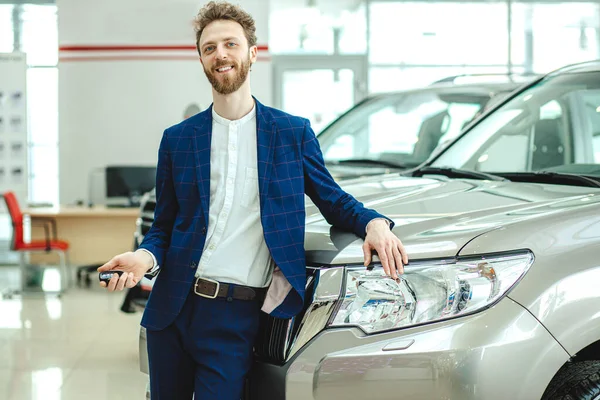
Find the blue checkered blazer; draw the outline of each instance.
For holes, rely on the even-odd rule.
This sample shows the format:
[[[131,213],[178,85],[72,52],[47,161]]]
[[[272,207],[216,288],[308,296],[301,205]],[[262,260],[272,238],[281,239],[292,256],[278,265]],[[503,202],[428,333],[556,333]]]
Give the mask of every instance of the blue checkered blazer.
[[[366,226],[371,219],[383,216],[365,207],[353,197],[340,189],[325,167],[319,144],[307,120],[263,105],[256,100],[259,190],[261,219],[266,243],[276,264],[281,270],[293,288],[283,303],[271,313],[274,317],[287,318],[294,316],[302,309],[306,282],[304,245],[305,227],[305,193],[309,196],[329,223],[364,238]],[[160,143],[157,174],[155,220],[140,246],[154,254],[161,268],[145,310],[141,325],[149,329],[161,329],[169,325],[179,313],[192,286],[197,265],[206,241],[210,192],[210,156],[212,121],[212,107],[166,130]]]

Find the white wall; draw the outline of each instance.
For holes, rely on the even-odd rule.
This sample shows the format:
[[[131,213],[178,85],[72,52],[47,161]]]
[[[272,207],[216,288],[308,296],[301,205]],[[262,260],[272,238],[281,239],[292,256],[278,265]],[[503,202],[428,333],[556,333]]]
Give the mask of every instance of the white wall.
[[[125,1],[57,0],[60,48],[59,80],[59,195],[61,204],[70,204],[79,199],[88,201],[88,179],[93,170],[112,164],[126,165],[131,164],[156,165],[158,144],[165,128],[182,120],[185,109],[191,103],[196,103],[203,109],[211,104],[211,89],[194,50],[195,38],[192,21],[203,3],[189,0],[131,0]],[[238,2],[256,19],[260,59],[251,71],[253,94],[264,104],[271,104],[272,90],[271,65],[266,48],[268,28],[268,2],[259,0],[242,0]],[[170,48],[141,51],[137,46],[162,46]],[[110,51],[99,47],[118,46]],[[184,46],[182,50],[173,49],[172,46]]]

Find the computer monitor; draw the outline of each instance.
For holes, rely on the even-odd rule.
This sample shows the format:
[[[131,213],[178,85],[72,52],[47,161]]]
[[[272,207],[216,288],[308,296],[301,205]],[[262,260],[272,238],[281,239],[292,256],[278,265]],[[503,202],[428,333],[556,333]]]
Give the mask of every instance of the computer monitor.
[[[139,207],[141,196],[154,188],[156,180],[156,167],[144,166],[109,166],[105,168],[106,176],[106,190],[107,206],[126,207]]]

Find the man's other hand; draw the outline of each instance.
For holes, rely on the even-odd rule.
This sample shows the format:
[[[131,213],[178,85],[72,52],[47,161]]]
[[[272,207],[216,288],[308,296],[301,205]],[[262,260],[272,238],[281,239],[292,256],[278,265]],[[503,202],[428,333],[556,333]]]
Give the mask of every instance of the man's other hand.
[[[137,285],[144,275],[152,266],[153,261],[150,255],[141,251],[127,252],[116,256],[96,270],[103,272],[116,270],[121,271],[125,271],[119,279],[119,274],[113,274],[107,286],[105,282],[100,282],[100,286],[108,288],[108,291],[122,290],[126,287],[131,288]]]
[[[377,254],[381,262],[383,268],[386,274],[396,280],[398,279],[398,276],[404,273],[404,265],[408,264],[408,256],[402,242],[393,233],[390,229],[387,221],[379,219],[369,222],[367,229],[367,234],[364,242],[363,249],[365,260],[363,265],[367,266],[371,263],[373,250],[377,251]]]

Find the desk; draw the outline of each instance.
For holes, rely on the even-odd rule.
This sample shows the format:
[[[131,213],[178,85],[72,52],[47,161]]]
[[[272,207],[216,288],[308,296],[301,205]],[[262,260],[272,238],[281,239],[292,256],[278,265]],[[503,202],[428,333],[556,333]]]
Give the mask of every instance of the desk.
[[[101,206],[88,207],[62,206],[53,208],[34,208],[23,210],[23,213],[34,219],[38,217],[52,218],[56,220],[58,238],[69,242],[70,246],[69,252],[70,262],[73,265],[101,264],[109,260],[115,255],[132,250],[133,246],[133,237],[136,227],[136,220],[139,215],[139,208],[109,208]],[[51,254],[34,254],[31,259],[32,263],[55,262],[58,256]],[[32,238],[43,238],[43,227],[34,226],[31,234]]]

